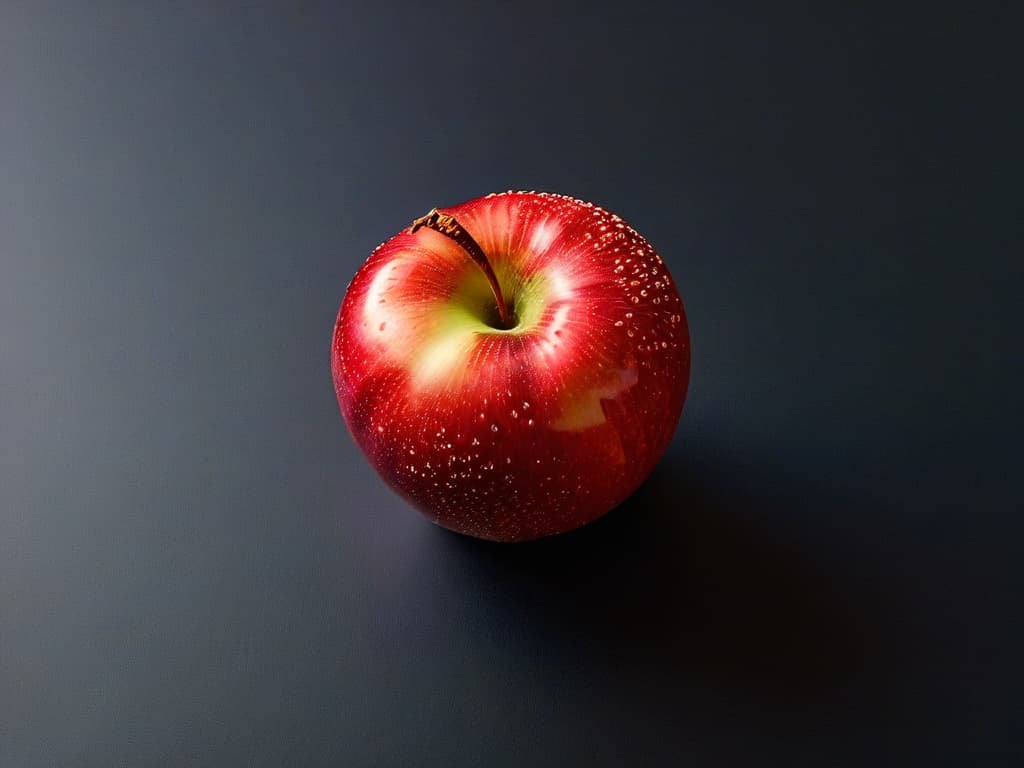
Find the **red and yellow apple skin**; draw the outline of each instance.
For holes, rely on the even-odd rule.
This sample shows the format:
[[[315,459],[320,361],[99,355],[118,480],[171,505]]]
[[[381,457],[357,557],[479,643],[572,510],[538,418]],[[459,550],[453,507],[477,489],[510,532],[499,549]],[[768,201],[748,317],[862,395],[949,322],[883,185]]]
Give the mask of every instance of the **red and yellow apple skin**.
[[[332,341],[332,371],[340,409],[354,439],[385,482],[435,523],[463,534],[498,541],[524,541],[572,530],[602,516],[626,499],[648,476],[672,439],[686,396],[690,365],[688,328],[681,299],[663,261],[647,241],[620,218],[590,203],[555,194],[511,192],[494,194],[445,209],[476,239],[493,267],[516,324],[506,331],[497,327],[496,302],[483,271],[459,245],[433,229],[405,230],[378,247],[356,274],[341,305]]]

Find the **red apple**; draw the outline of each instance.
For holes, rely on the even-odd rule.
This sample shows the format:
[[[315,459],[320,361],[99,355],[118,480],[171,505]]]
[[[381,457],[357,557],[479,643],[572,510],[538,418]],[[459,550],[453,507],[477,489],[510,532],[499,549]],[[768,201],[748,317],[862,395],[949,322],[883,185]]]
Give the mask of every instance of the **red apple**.
[[[430,213],[377,248],[356,274],[341,305],[332,342],[332,372],[341,411],[354,439],[386,482],[435,523],[463,534],[499,541],[523,541],[571,530],[599,517],[626,499],[647,477],[671,441],[685,398],[689,376],[689,339],[683,304],[662,259],[646,240],[620,218],[592,204],[555,194],[507,191]]]

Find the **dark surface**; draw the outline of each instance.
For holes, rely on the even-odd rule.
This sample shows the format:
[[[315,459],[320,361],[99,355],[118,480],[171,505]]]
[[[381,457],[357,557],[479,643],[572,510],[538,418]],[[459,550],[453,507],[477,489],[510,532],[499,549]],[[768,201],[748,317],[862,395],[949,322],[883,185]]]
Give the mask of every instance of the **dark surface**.
[[[314,1],[253,9],[144,10],[131,4],[0,4],[0,766],[461,766],[1022,765],[1022,736],[1021,295],[1019,82],[1009,60],[1020,29],[998,11],[827,10],[726,12],[713,3],[682,3],[674,11],[491,3],[487,14],[431,3],[338,12]],[[695,358],[691,395],[671,454],[633,500],[587,530],[530,546],[491,546],[436,530],[392,496],[357,452],[337,415],[327,351],[336,309],[353,272],[377,243],[430,208],[510,187],[567,192],[619,212],[658,246],[677,280],[690,317]]]

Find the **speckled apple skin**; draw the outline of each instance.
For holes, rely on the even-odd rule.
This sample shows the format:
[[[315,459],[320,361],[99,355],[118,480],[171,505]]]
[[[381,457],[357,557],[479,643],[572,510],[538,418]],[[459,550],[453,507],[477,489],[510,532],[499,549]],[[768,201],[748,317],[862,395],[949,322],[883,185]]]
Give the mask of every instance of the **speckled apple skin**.
[[[689,334],[681,298],[662,260],[649,243],[619,217],[589,203],[556,194],[507,191],[440,210],[455,217],[482,245],[520,322],[513,330],[497,330],[483,321],[490,296],[482,272],[458,245],[433,230],[403,231],[378,247],[356,274],[341,305],[332,342],[332,371],[340,409],[354,439],[386,483],[433,522],[463,534],[498,541],[523,541],[569,531],[602,516],[626,499],[649,475],[673,437],[686,396],[690,369]]]

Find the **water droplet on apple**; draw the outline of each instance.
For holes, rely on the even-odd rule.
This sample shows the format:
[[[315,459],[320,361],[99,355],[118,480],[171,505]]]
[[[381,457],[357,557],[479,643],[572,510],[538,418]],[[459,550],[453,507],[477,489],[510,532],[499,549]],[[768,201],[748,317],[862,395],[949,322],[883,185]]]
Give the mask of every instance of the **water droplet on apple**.
[[[491,431],[495,433],[499,432],[499,428],[497,424],[492,424],[491,427]]]

